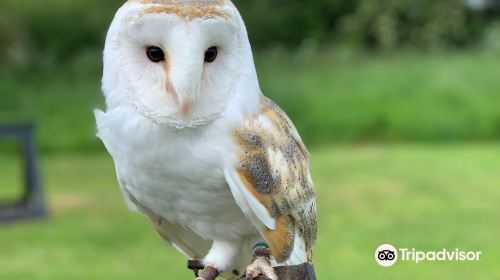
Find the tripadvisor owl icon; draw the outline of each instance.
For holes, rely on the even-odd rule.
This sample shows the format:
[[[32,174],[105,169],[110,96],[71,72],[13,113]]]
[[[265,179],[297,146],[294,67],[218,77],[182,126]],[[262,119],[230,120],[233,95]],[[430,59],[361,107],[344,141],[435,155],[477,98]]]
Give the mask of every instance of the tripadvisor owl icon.
[[[384,267],[389,267],[395,264],[397,260],[397,249],[393,246],[389,244],[383,244],[376,249],[375,254],[375,259],[378,264]]]

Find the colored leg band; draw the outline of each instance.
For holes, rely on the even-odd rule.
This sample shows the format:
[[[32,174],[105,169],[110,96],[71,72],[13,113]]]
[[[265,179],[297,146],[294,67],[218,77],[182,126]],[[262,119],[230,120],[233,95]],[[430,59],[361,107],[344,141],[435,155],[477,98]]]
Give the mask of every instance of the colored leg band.
[[[260,243],[255,244],[253,248],[254,249],[259,248],[257,247],[262,247],[269,248],[269,245],[268,244],[263,242],[258,242]]]

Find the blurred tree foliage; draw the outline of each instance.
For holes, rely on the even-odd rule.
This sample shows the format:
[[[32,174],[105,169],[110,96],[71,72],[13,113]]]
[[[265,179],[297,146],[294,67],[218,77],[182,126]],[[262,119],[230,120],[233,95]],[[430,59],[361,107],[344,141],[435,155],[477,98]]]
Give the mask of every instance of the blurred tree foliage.
[[[46,0],[42,1],[36,0],[0,0],[2,3],[0,11],[0,59],[2,65],[13,66],[29,66],[30,70],[49,67],[57,62],[63,62],[74,58],[86,50],[100,48],[102,47],[107,25],[109,24],[116,9],[124,1],[116,0],[112,1],[88,0],[83,1],[71,0]]]
[[[253,42],[260,46],[278,43],[285,43],[291,45],[298,45],[306,39],[313,39],[321,43],[343,43],[366,48],[390,49],[403,46],[428,47],[443,46],[461,46],[473,43],[488,22],[482,13],[473,13],[462,0],[315,0],[314,4],[304,1],[277,0],[273,1],[263,0],[256,0],[250,1],[240,0],[235,2],[239,5],[248,25]]]
[[[371,0],[367,1],[357,0],[356,8],[354,12],[345,16],[340,20],[339,30],[345,35],[351,38],[351,43],[372,47],[390,49],[401,46],[431,47],[450,46],[460,46],[472,44],[481,33],[483,26],[486,22],[480,14],[474,14],[467,8],[462,0]]]
[[[472,44],[487,26],[489,22],[482,14],[470,12],[462,0],[318,0],[312,2],[298,0],[234,0],[235,4],[239,7],[247,23],[252,42],[257,49],[277,45],[284,45],[292,48],[311,41],[319,45],[330,44],[346,44],[351,47],[383,49],[391,49],[402,46],[415,46],[421,48],[428,48],[436,46],[462,46]],[[95,50],[102,48],[106,30],[116,10],[125,0],[43,0],[0,0],[2,5],[0,12],[0,61],[2,65],[29,66],[29,68],[54,65],[58,62],[74,59],[77,55],[90,49]]]

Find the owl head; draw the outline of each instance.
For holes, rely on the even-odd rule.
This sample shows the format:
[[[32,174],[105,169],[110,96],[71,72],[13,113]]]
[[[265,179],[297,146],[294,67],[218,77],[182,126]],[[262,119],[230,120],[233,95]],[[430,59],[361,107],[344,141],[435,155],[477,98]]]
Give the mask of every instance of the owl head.
[[[155,123],[180,129],[205,125],[216,120],[239,95],[256,95],[259,91],[258,83],[247,33],[242,19],[236,7],[228,0],[129,0],[118,11],[108,32],[104,54],[103,88],[108,109],[124,106],[133,107],[136,111]]]

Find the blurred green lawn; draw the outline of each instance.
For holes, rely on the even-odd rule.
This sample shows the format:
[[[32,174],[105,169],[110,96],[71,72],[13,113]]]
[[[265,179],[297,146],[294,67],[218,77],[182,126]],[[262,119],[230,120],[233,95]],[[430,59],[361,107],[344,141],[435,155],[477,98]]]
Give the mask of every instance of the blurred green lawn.
[[[319,238],[315,253],[315,262],[319,279],[489,279],[500,274],[500,251],[498,215],[500,211],[500,146],[492,142],[500,137],[500,82],[500,61],[497,54],[472,51],[425,54],[416,52],[389,54],[310,53],[306,49],[293,54],[280,50],[259,53],[255,57],[263,91],[287,111],[312,151],[313,176],[319,196]],[[52,215],[50,220],[17,223],[0,227],[0,279],[191,279],[191,274],[185,268],[185,258],[162,242],[144,217],[128,211],[122,201],[111,159],[102,152],[102,145],[96,139],[92,108],[103,106],[99,85],[100,73],[96,53],[89,52],[60,69],[45,73],[10,74],[4,71],[0,77],[0,122],[34,120],[37,124],[43,169]],[[388,269],[382,269],[374,261],[374,249],[383,243],[423,250],[459,249],[483,251],[481,261],[474,263],[399,263]],[[0,197],[12,197],[20,193],[14,186],[20,185],[19,160],[14,159],[13,147],[0,144]],[[428,144],[409,144],[412,140]]]
[[[319,238],[315,253],[315,263],[319,279],[492,279],[500,274],[500,251],[498,215],[500,211],[500,172],[500,146],[489,144],[425,145],[391,145],[343,146],[312,149],[312,169],[319,198]],[[165,245],[142,216],[128,211],[122,201],[115,177],[111,159],[103,153],[89,154],[64,154],[43,156],[41,162],[51,210],[51,219],[42,221],[18,223],[0,226],[0,279],[192,279],[191,274],[184,268],[186,260],[173,249]],[[374,249],[386,241],[396,246],[430,250],[450,249],[481,250],[483,254],[479,262],[427,263],[398,263],[392,268],[381,268],[374,262]],[[14,182],[13,175],[12,155],[0,157],[0,185],[5,186]],[[0,195],[6,194],[2,188]]]

